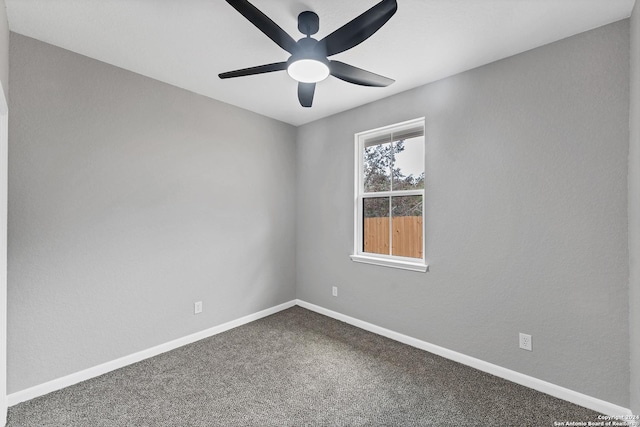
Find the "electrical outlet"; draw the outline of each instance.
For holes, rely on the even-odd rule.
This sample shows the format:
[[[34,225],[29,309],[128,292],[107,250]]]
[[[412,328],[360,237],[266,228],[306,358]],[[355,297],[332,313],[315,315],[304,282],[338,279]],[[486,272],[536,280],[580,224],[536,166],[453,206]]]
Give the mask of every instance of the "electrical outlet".
[[[520,348],[525,350],[532,351],[532,339],[531,335],[520,333],[519,336],[519,346]]]
[[[339,296],[338,295],[338,288],[335,286],[333,286],[332,289],[332,295],[335,297]]]
[[[194,303],[194,314],[198,314],[202,312],[203,308],[202,303],[202,301],[199,301]]]

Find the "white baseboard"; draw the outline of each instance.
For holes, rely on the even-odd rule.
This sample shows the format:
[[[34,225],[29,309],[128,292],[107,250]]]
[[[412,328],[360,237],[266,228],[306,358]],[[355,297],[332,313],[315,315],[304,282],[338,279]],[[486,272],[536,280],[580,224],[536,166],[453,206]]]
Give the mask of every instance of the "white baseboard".
[[[451,350],[387,329],[298,299],[295,303],[302,307],[385,337],[418,348],[504,379],[570,402],[610,416],[632,416],[630,409],[568,389],[515,371]]]
[[[177,348],[226,331],[262,318],[294,306],[297,302],[293,300],[240,318],[163,344],[90,368],[13,393],[7,396],[8,407],[17,404],[95,377],[102,375],[109,372],[158,355]]]

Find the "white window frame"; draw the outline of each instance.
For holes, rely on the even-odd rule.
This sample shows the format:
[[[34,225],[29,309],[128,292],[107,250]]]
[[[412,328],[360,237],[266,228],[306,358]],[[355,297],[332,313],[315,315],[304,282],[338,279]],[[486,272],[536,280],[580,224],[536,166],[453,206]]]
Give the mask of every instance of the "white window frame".
[[[425,130],[425,117],[411,120],[355,134],[355,170],[354,225],[354,250],[351,259],[356,262],[421,272],[425,272],[429,269],[426,262],[425,243],[425,229],[426,221],[424,221],[425,205],[425,189],[392,191],[369,193],[364,193],[363,174],[363,164],[365,141],[370,140],[384,134],[400,132],[420,126]],[[422,195],[423,226],[422,231],[422,259],[390,255],[367,253],[363,251],[363,199],[371,197],[410,196],[413,195]],[[426,140],[423,153],[426,153]],[[423,157],[423,165],[426,163]],[[392,247],[392,239],[389,243]]]

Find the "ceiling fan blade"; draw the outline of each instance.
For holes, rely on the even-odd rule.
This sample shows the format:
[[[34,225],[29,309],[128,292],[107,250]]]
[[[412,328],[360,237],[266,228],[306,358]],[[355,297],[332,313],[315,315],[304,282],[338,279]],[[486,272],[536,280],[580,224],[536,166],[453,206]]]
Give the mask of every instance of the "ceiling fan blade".
[[[395,82],[395,80],[355,67],[339,61],[331,60],[329,66],[331,75],[347,82],[364,86],[385,87]]]
[[[312,106],[316,83],[306,83],[298,82],[298,96],[300,103],[303,107],[310,107]]]
[[[331,56],[349,49],[359,44],[371,36],[378,30],[394,15],[397,10],[397,4],[396,0],[382,0],[382,1],[348,23],[333,32],[318,42],[317,49],[320,52],[326,52],[326,56]]]
[[[258,9],[246,0],[225,0],[248,20],[253,24],[273,41],[286,51],[293,54],[297,47],[296,41],[271,19]]]
[[[275,63],[252,67],[227,72],[219,74],[219,78],[224,79],[236,77],[247,76],[284,70],[288,67],[286,62],[278,62],[280,63]]]

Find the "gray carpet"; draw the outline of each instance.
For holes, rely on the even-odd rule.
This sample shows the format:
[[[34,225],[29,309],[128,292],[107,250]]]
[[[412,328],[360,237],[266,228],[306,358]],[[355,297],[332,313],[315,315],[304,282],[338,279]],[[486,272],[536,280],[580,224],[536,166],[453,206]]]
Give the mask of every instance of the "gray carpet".
[[[553,426],[555,421],[597,421],[597,413],[400,343],[393,341],[298,307],[293,308],[212,337],[10,408],[7,425],[11,427],[81,426],[85,427],[116,426],[341,426],[493,426]]]

